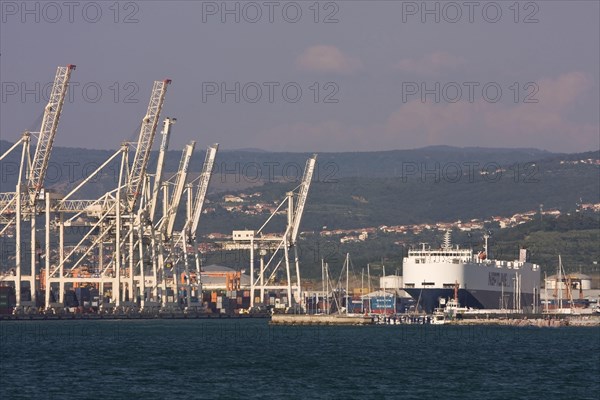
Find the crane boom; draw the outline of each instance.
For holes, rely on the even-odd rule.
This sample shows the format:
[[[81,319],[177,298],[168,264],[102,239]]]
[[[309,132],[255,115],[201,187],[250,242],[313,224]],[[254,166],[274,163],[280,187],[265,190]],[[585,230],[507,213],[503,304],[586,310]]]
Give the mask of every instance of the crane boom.
[[[207,191],[211,178],[215,159],[218,148],[218,144],[213,145],[208,147],[207,150],[202,172],[200,176],[200,180],[194,202],[192,220],[189,235],[192,239],[195,238]]]
[[[311,182],[315,167],[317,156],[315,153],[312,157],[307,160],[301,185],[293,217],[293,223],[290,238],[290,245],[294,245],[296,241],[299,229],[300,223],[303,213]]]
[[[140,195],[145,173],[150,155],[161,110],[163,105],[167,87],[172,81],[168,79],[161,81],[155,81],[153,87],[151,96],[146,115],[142,121],[137,147],[132,167],[128,178],[127,189],[127,198],[129,209],[132,212]]]
[[[65,67],[58,67],[48,103],[45,108],[36,148],[28,178],[28,186],[31,203],[34,204],[36,198],[43,186],[50,156],[62,109],[67,92],[71,73],[77,66],[70,64]]]
[[[188,172],[189,163],[195,147],[195,142],[192,141],[184,148],[178,171],[175,185],[173,193],[168,209],[166,218],[164,222],[164,227],[163,232],[166,237],[170,238],[172,234],[175,222],[177,210],[184,190]]]
[[[171,128],[172,124],[176,121],[176,119],[166,118],[163,123],[162,139],[157,164],[152,195],[152,198],[150,206],[150,212],[149,217],[150,221],[154,221],[155,212],[158,200],[158,196],[162,182],[162,174],[164,165],[164,161],[168,147],[170,138]]]

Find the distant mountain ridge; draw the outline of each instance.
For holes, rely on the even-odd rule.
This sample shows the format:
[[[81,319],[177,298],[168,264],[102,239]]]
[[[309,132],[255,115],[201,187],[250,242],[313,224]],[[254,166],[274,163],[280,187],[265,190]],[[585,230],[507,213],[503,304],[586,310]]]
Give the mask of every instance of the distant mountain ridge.
[[[324,164],[330,162],[338,164],[340,173],[345,177],[360,176],[393,176],[394,171],[404,162],[423,162],[433,159],[440,162],[492,161],[501,164],[530,161],[559,154],[543,150],[528,148],[513,148],[458,147],[441,145],[413,149],[397,150],[338,152],[319,152],[319,163]],[[229,149],[221,148],[219,152],[217,162],[264,162],[299,163],[303,166],[306,159],[314,152],[290,152],[270,151],[257,148]],[[58,162],[67,159],[72,161],[75,153],[80,162],[102,162],[117,150],[103,150],[54,146],[51,161]],[[173,171],[177,168],[181,151],[170,146],[165,167],[167,171]],[[192,161],[191,168],[201,169],[203,158],[196,155]],[[7,150],[13,143],[0,139],[0,154]],[[14,152],[6,159],[14,162],[19,160],[18,152]],[[151,164],[156,158],[156,151],[154,149]],[[200,153],[205,150],[197,147],[196,153]]]
[[[432,145],[423,147],[408,149],[399,149],[367,151],[316,152],[319,154],[337,155],[356,154],[378,154],[422,152],[432,151],[437,152],[466,152],[470,153],[474,152],[495,153],[510,153],[529,154],[535,156],[557,154],[580,154],[578,153],[555,153],[545,150],[533,148],[517,148],[466,146],[462,147],[458,146],[444,145]],[[288,154],[309,155],[315,152],[305,151],[294,152],[274,151],[257,148],[245,148],[233,149],[221,148],[219,151],[233,153],[237,152],[244,153],[260,153],[283,154]],[[76,147],[54,146],[55,152],[79,150],[89,152],[105,152],[112,153],[118,149],[91,149],[83,147]],[[0,154],[6,150],[15,143],[6,140],[0,139]],[[171,151],[176,151],[172,148]]]
[[[358,185],[355,193],[383,206],[373,196],[374,192],[384,196],[387,188],[394,191],[405,191],[410,185],[413,198],[427,199],[432,194],[456,197],[451,175],[457,171],[461,175],[488,169],[490,173],[501,166],[505,172],[505,178],[516,172],[523,173],[531,163],[537,163],[536,169],[546,182],[561,167],[560,161],[600,159],[600,150],[581,153],[566,154],[552,153],[544,150],[525,148],[519,149],[440,146],[430,146],[418,149],[359,152],[319,153],[314,181],[322,186],[320,193],[335,197],[339,190],[348,194],[349,186]],[[271,183],[293,183],[301,178],[306,160],[313,153],[268,152],[257,149],[227,150],[222,148],[217,155],[211,192],[238,189]],[[47,185],[63,191],[72,189],[79,182],[110,157],[117,150],[101,150],[60,147],[54,147],[47,176]],[[116,186],[119,161],[117,157],[83,193],[84,198],[96,198]],[[2,191],[13,191],[18,175],[20,151],[16,149],[0,163]],[[480,189],[479,197],[488,201],[494,198],[493,193],[498,192],[502,199],[506,192],[515,189],[508,186],[508,179],[503,179],[503,185],[468,185],[469,190]],[[590,169],[585,171],[586,179],[564,169],[555,182],[574,190],[578,182],[593,183],[593,174]],[[165,163],[165,171],[168,176],[177,170],[181,156],[181,150],[169,150]],[[426,185],[419,184],[406,185],[407,180],[429,179],[436,174],[441,178],[441,184],[447,184],[443,191],[440,185],[424,190]],[[190,165],[192,176],[201,170],[204,159],[204,149],[197,147]],[[148,169],[151,173],[155,170],[157,152],[153,151]],[[565,192],[560,188],[553,188],[554,192],[544,186],[553,199]],[[0,155],[13,144],[0,139]],[[527,191],[539,198],[532,186],[528,184]],[[504,202],[516,203],[516,199],[510,198]],[[587,195],[596,191],[583,190]],[[314,192],[315,198],[319,198],[319,192]],[[342,186],[331,185],[339,181]],[[519,188],[519,193],[524,193],[523,188]],[[528,208],[533,201],[527,201]]]

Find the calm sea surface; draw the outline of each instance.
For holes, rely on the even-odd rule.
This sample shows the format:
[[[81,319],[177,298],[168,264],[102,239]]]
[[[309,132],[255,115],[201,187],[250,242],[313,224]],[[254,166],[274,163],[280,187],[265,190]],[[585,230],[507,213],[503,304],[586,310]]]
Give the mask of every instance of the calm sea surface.
[[[274,398],[287,399],[316,398],[339,399],[362,398],[412,399],[597,399],[600,392],[600,328],[548,328],[421,326],[318,327],[272,327],[264,320],[246,320],[28,321],[8,321],[0,323],[0,399],[115,399]]]

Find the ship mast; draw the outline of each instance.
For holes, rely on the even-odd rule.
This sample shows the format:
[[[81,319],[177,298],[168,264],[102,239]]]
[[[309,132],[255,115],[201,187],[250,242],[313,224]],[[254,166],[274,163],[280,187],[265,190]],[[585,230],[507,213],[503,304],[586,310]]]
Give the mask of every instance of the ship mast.
[[[490,259],[490,257],[488,253],[488,240],[490,236],[491,235],[487,234],[488,233],[484,234],[484,252],[487,259]]]
[[[447,251],[451,250],[452,245],[451,240],[451,231],[449,230],[447,230],[444,235],[443,245],[443,249]]]

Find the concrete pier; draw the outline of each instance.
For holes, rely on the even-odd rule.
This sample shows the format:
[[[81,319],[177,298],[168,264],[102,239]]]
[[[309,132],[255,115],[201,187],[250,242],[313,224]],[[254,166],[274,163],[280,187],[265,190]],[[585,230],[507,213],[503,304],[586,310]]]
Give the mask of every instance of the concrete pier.
[[[573,326],[584,327],[600,327],[600,316],[595,315],[583,316],[561,315],[557,316],[555,315],[539,318],[530,318],[522,316],[518,318],[498,318],[466,319],[460,319],[449,321],[446,324],[457,325],[491,325],[514,326],[553,327]]]
[[[372,317],[360,315],[355,316],[337,315],[310,315],[288,314],[274,314],[271,319],[271,324],[280,325],[370,325],[374,323]]]

